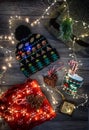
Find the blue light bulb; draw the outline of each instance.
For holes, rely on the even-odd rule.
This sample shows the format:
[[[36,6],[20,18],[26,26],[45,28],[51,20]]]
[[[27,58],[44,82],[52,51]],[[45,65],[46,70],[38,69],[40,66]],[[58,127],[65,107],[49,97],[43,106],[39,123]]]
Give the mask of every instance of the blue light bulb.
[[[31,46],[27,46],[23,49],[26,51],[31,51],[32,50]]]

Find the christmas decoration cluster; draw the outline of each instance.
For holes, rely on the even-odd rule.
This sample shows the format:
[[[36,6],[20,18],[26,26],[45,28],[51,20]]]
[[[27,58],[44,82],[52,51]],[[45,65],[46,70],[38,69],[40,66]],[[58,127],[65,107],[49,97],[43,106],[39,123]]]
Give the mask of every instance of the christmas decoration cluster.
[[[32,80],[28,79],[26,83],[18,85],[15,85],[0,97],[0,117],[4,118],[7,123],[8,123],[12,130],[27,130],[32,128],[37,125],[42,123],[55,117],[56,115],[55,111],[54,111],[49,102],[42,92],[38,83],[36,80]]]
[[[40,34],[33,34],[30,30],[26,25],[21,25],[16,28],[15,33],[15,37],[18,42],[16,46],[16,50],[15,52],[16,58],[20,65],[20,69],[23,73],[28,79],[25,83],[12,86],[12,88],[7,90],[5,93],[0,96],[0,117],[2,118],[8,123],[12,130],[29,130],[38,125],[48,120],[55,118],[56,114],[55,110],[54,110],[46,97],[43,93],[39,84],[37,80],[31,79],[30,80],[30,76],[40,70],[49,65],[53,62],[57,61],[60,57],[58,53],[55,48],[52,47],[44,36]],[[79,97],[78,90],[83,85],[84,81],[82,77],[77,74],[78,66],[79,68],[79,63],[74,52],[74,48],[71,49],[73,49],[73,53],[71,57],[74,58],[68,62],[68,67],[64,73],[64,75],[61,87],[62,87],[63,93],[62,92],[56,87],[58,79],[58,75],[57,72],[64,69],[62,65],[59,69],[54,69],[55,67],[51,68],[47,73],[43,75],[43,84],[49,88],[53,89],[61,95],[63,101],[59,107],[59,112],[64,113],[62,114],[72,115],[75,109],[79,107],[80,106],[84,106],[84,104],[88,101],[88,97],[87,95],[79,96],[85,99],[84,103],[77,105],[76,104],[72,102],[67,100],[67,98],[62,94],[64,93],[74,98]],[[73,21],[75,23],[69,15],[62,19],[60,26],[57,22],[55,26],[55,24],[56,18],[51,19],[50,23],[57,29],[58,33],[58,38],[66,42],[69,41],[73,42],[73,46],[76,41],[78,42],[79,38],[74,35],[73,34]],[[31,28],[35,25],[39,24],[41,19],[44,19],[45,15],[45,14],[49,14],[48,12],[51,7],[54,6],[57,1],[55,0],[45,11],[43,15],[38,19],[32,23],[31,24]],[[7,39],[12,40],[12,44],[16,43],[13,39],[14,35],[12,32],[10,37],[5,36],[5,40]],[[3,74],[6,72],[7,68],[6,66],[2,66],[3,72],[0,76],[3,77]],[[9,19],[10,29],[12,28],[12,22],[14,18],[11,15],[10,21]],[[63,10],[67,6],[65,0],[60,4],[63,5]],[[10,55],[9,59],[6,59],[6,61],[10,61],[12,58],[10,50],[7,51]],[[16,15],[16,19],[21,19],[21,17]],[[27,18],[24,20],[28,23],[29,23],[29,19]],[[11,67],[11,63],[8,63],[8,66]],[[85,34],[84,37],[89,35]],[[85,24],[83,22],[84,26],[85,28]],[[54,97],[51,98],[55,99]]]

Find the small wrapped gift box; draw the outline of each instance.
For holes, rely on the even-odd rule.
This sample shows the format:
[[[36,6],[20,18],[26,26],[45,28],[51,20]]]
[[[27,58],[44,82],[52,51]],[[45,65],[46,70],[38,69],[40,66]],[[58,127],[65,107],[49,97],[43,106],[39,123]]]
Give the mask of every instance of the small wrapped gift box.
[[[64,101],[61,106],[60,108],[60,112],[64,114],[71,115],[72,115],[73,111],[74,111],[75,105],[72,103],[68,101]]]

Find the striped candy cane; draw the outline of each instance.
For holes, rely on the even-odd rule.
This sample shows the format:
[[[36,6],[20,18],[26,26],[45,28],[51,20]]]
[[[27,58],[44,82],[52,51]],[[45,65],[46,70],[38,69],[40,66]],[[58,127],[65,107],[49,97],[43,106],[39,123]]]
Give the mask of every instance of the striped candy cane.
[[[73,60],[70,60],[68,64],[70,65],[71,69],[71,74],[75,74],[78,69],[78,62]]]

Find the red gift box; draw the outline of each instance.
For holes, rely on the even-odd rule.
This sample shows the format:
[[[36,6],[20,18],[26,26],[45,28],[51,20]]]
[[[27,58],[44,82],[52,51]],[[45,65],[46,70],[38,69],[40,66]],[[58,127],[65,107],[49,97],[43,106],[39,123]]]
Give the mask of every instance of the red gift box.
[[[56,113],[55,113],[47,99],[42,92],[38,83],[36,80],[27,80],[26,83],[14,86],[5,93],[4,93],[0,99],[0,116],[5,119],[6,122],[8,123],[12,130],[29,130],[35,126],[40,124],[55,117],[56,115]]]

